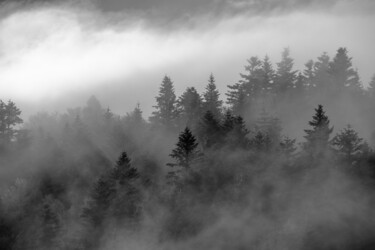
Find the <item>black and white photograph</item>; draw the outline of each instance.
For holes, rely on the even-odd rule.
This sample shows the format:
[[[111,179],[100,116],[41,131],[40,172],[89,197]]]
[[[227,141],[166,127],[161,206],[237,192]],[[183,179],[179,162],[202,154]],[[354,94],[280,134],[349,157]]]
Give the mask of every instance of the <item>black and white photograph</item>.
[[[375,0],[0,0],[0,250],[375,250]]]

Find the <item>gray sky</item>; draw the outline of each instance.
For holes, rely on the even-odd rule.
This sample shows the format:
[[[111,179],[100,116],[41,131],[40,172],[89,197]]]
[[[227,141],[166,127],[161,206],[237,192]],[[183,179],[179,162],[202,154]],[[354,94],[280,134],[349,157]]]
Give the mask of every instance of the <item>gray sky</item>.
[[[30,6],[7,4],[1,6],[0,15],[0,99],[14,99],[26,114],[40,110],[53,111],[84,104],[93,93],[106,105],[121,114],[132,110],[138,100],[147,115],[151,110],[161,81],[165,74],[170,75],[175,84],[178,95],[188,86],[193,86],[202,91],[211,72],[215,75],[223,97],[227,85],[236,82],[248,58],[255,55],[262,57],[267,53],[274,63],[278,61],[283,47],[289,47],[299,70],[307,60],[316,58],[325,50],[333,57],[339,46],[347,47],[365,85],[375,72],[375,33],[373,29],[375,22],[375,1],[365,0],[339,0],[335,1],[319,0],[265,0],[188,0],[93,0],[75,4],[56,0],[49,4],[39,3]]]

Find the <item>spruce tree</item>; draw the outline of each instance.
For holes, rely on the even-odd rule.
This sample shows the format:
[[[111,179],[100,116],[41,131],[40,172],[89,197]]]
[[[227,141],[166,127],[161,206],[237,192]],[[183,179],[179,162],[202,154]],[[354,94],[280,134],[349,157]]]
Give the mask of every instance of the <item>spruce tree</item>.
[[[169,163],[168,165],[172,167],[173,167],[177,166],[187,170],[191,168],[191,166],[201,159],[202,155],[202,154],[198,148],[198,144],[196,139],[188,127],[186,127],[183,132],[181,132],[179,136],[178,143],[176,144],[176,148],[171,151],[173,152],[169,155],[175,160],[175,163]]]
[[[198,138],[201,144],[204,148],[208,148],[219,144],[222,142],[222,128],[220,123],[210,111],[207,111],[201,119],[197,127],[197,132]]]
[[[268,56],[266,55],[262,62],[262,89],[263,93],[268,94],[269,94],[273,93],[274,83],[275,72],[273,68],[272,64]]]
[[[213,114],[216,119],[220,119],[222,110],[222,102],[219,98],[220,94],[216,86],[215,81],[213,74],[211,74],[209,78],[208,83],[206,87],[206,90],[203,94],[203,111],[205,112],[209,111]]]
[[[307,140],[303,145],[304,150],[312,157],[315,159],[319,159],[326,155],[327,150],[329,149],[330,135],[333,131],[333,127],[330,127],[330,122],[323,109],[323,105],[318,105],[318,107],[315,111],[312,121],[309,121],[309,125],[313,128],[305,130],[306,135],[303,137]]]
[[[242,87],[246,97],[250,99],[250,102],[257,99],[257,98],[261,97],[267,87],[268,86],[264,86],[264,80],[263,82],[265,75],[263,69],[262,61],[257,57],[252,57],[246,61],[249,63],[245,67],[246,74],[240,74],[240,75],[242,79],[239,81],[242,85]]]
[[[233,85],[227,85],[228,89],[229,89],[227,93],[226,92],[227,98],[227,102],[225,103],[229,104],[231,112],[236,115],[241,115],[241,116],[245,114],[247,108],[249,108],[249,102],[242,85],[239,83],[237,83]]]
[[[187,126],[194,126],[198,121],[202,114],[202,99],[201,97],[194,87],[191,87],[186,89],[186,90],[179,99],[178,101],[178,105],[179,111],[181,118],[183,124]]]
[[[346,48],[339,48],[335,56],[329,66],[329,71],[333,79],[333,85],[336,91],[349,90],[352,92],[361,92],[361,84],[359,80],[358,73],[352,66],[352,58],[348,56],[348,52]]]
[[[317,58],[317,60],[314,65],[314,73],[313,84],[320,95],[321,94],[327,94],[326,91],[331,91],[333,86],[331,86],[332,84],[331,76],[329,72],[330,68],[330,58],[326,52],[325,51],[322,55]]]
[[[17,132],[16,128],[14,127],[23,122],[24,121],[20,118],[21,112],[20,110],[13,101],[9,100],[8,103],[4,103],[1,99],[0,101],[0,144],[1,142],[5,143],[9,143],[16,136]]]
[[[240,116],[233,116],[230,111],[226,111],[225,117],[222,126],[223,133],[225,134],[225,139],[226,145],[233,149],[239,148],[243,148],[244,149],[248,146],[249,142],[249,140],[246,136],[250,133],[249,132],[242,117]]]
[[[121,223],[130,228],[134,228],[138,223],[142,214],[142,196],[141,192],[138,187],[136,181],[139,179],[140,175],[137,169],[131,166],[131,163],[126,152],[122,152],[115,166],[110,173],[110,177],[115,184],[116,190],[116,194],[112,202],[111,213],[117,221],[117,223]]]
[[[362,153],[362,151],[365,147],[365,143],[364,143],[362,138],[359,137],[357,132],[349,125],[347,125],[347,127],[342,130],[333,138],[332,143],[332,144],[335,148],[338,154],[350,163],[357,158],[359,158]]]
[[[275,86],[277,93],[282,95],[286,93],[294,87],[294,83],[296,79],[296,75],[297,71],[293,70],[294,65],[294,61],[290,56],[290,52],[288,48],[285,48],[283,52],[282,51],[282,56],[281,61],[277,64],[277,68],[275,80]]]
[[[163,80],[159,90],[159,94],[156,98],[157,104],[153,107],[157,110],[153,112],[151,118],[150,116],[150,121],[156,125],[160,125],[166,128],[174,128],[176,125],[176,120],[178,116],[176,95],[175,95],[173,83],[169,77],[165,76]]]

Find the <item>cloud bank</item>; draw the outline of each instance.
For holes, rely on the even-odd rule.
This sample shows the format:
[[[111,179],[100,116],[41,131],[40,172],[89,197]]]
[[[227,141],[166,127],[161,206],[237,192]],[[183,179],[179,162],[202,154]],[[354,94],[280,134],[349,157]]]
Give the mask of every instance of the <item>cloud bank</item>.
[[[137,101],[150,100],[157,91],[160,81],[164,74],[169,74],[175,82],[177,91],[182,92],[185,87],[193,85],[202,90],[208,76],[212,72],[216,75],[219,87],[224,91],[227,84],[232,84],[237,81],[247,58],[254,55],[263,56],[268,54],[273,62],[278,62],[283,47],[290,47],[296,62],[296,68],[301,69],[307,60],[315,58],[327,50],[332,57],[339,46],[346,46],[354,58],[354,62],[366,84],[374,72],[373,66],[375,35],[371,31],[375,18],[373,12],[374,3],[370,1],[234,1],[202,1],[196,5],[191,1],[133,1],[111,1],[106,4],[100,1],[76,4],[69,4],[63,1],[51,4],[37,4],[15,8],[0,20],[0,90],[3,99],[8,98],[36,103],[46,99],[53,100],[64,98],[68,95],[80,93],[86,95],[85,100],[92,94],[97,94],[119,113],[124,113],[124,107],[133,107]],[[184,20],[181,15],[174,16],[173,9],[187,14]],[[143,106],[147,110],[152,104],[146,102]],[[114,13],[109,11],[111,6],[118,11]],[[212,15],[220,12],[224,15]],[[3,10],[9,5],[3,5]],[[116,6],[122,2],[123,6]]]

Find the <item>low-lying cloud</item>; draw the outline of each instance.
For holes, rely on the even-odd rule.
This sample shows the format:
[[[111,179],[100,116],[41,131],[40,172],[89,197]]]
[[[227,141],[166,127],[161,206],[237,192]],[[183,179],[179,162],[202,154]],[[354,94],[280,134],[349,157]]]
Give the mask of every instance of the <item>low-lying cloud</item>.
[[[339,46],[347,47],[366,85],[374,71],[372,66],[375,50],[371,49],[375,39],[375,35],[370,31],[375,20],[374,16],[368,13],[371,9],[371,2],[333,1],[330,10],[315,9],[310,6],[322,6],[319,1],[303,1],[305,7],[284,14],[252,15],[245,13],[217,18],[207,15],[196,15],[192,22],[181,23],[178,28],[168,29],[161,26],[153,26],[151,19],[140,13],[129,14],[129,8],[120,15],[104,13],[97,9],[73,5],[46,5],[30,8],[21,8],[9,14],[0,21],[0,90],[2,97],[31,102],[36,102],[46,99],[57,99],[70,93],[97,94],[118,112],[120,107],[129,106],[133,107],[135,102],[147,100],[156,93],[163,74],[169,74],[175,82],[177,91],[181,92],[186,86],[195,85],[202,89],[208,75],[212,72],[216,75],[218,85],[224,93],[227,84],[232,84],[238,80],[238,73],[242,70],[247,58],[254,55],[263,56],[268,54],[273,62],[278,62],[283,47],[290,47],[298,68],[303,68],[303,64],[309,59],[318,57],[324,51],[328,51],[332,57]],[[262,5],[269,6],[300,6],[294,1],[268,1]],[[260,1],[226,1],[225,5],[260,5]],[[145,1],[145,6],[139,7],[145,14],[149,8]],[[148,92],[142,96],[134,97],[136,91]],[[113,88],[112,93],[107,96],[103,89]],[[171,1],[161,1],[159,8]],[[201,3],[203,7],[214,2]],[[145,103],[146,112],[151,103]],[[225,2],[219,0],[218,7]],[[122,93],[116,97],[113,93]],[[177,0],[176,6],[182,2]]]

